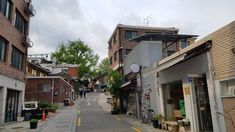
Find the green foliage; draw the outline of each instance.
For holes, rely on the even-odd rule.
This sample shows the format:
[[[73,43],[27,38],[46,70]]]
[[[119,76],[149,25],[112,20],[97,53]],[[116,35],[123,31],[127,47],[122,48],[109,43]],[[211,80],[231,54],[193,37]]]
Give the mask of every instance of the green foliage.
[[[160,120],[164,117],[160,114],[154,114],[152,118],[152,120]]]
[[[51,103],[45,102],[38,102],[38,107],[41,108],[46,108],[51,107]]]
[[[32,119],[28,122],[38,123],[38,120],[36,119]]]
[[[86,44],[82,41],[80,40],[76,40],[78,41],[73,41],[61,42],[54,53],[52,53],[52,57],[56,62],[57,63],[77,64],[79,65],[79,74],[78,74],[80,78],[84,77],[85,73],[86,74],[92,75],[95,74],[95,67],[98,61],[99,57],[97,54],[94,54],[92,49]]]
[[[109,59],[108,58],[104,58],[98,66],[97,71],[98,75],[107,74],[109,71]]]
[[[53,104],[52,106],[48,108],[49,110],[49,111],[53,112],[57,112],[56,111],[59,107],[59,105],[57,104]]]
[[[110,89],[108,89],[113,96],[120,97],[121,90],[121,86],[123,82],[123,78],[121,74],[117,71],[113,70],[109,70],[107,80],[108,88]]]

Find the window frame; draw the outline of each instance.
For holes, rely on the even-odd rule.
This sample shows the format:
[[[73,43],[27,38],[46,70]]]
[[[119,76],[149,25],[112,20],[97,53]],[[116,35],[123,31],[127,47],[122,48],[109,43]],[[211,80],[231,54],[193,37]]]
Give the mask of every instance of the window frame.
[[[52,87],[50,83],[38,83],[37,85],[36,92],[44,92],[48,93],[51,92],[51,87]],[[39,88],[42,88],[42,90],[39,90]],[[44,87],[45,86],[50,86],[48,87]],[[47,90],[44,89],[46,88]],[[40,87],[41,85],[42,87]],[[49,91],[48,89],[49,87]]]
[[[7,58],[7,53],[8,45],[8,41],[4,39],[4,38],[0,36],[0,62],[6,62]],[[4,53],[1,52],[2,48],[2,44],[3,46],[5,43],[5,49],[4,51],[3,49]],[[3,60],[2,58],[2,54],[4,54],[3,56]]]
[[[14,23],[14,27],[22,34],[27,35],[27,28],[28,24],[26,20],[19,10],[17,9],[16,8]]]
[[[8,20],[11,20],[12,14],[12,6],[13,4],[11,0],[0,0],[0,10],[3,14]]]
[[[24,63],[23,59],[24,61],[24,56],[23,52],[22,52],[18,49],[16,47],[12,46],[11,61],[11,66],[19,70],[23,70],[23,61]],[[19,58],[15,59],[18,54],[19,56]],[[14,56],[14,60],[13,58]],[[19,64],[16,64],[17,63]]]
[[[129,40],[138,36],[138,31],[130,30],[125,30],[125,39],[128,40]],[[132,35],[130,36],[128,36],[128,34],[129,32],[130,34],[129,35]],[[136,35],[133,35],[133,33],[136,33]]]

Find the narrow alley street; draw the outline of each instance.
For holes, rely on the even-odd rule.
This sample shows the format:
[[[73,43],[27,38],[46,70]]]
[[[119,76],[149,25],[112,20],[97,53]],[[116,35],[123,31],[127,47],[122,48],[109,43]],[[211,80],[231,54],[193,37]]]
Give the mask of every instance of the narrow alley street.
[[[136,130],[137,129],[132,126],[131,126],[123,121],[119,118],[115,116],[112,116],[109,111],[109,113],[104,111],[102,107],[98,102],[104,102],[98,100],[103,98],[99,98],[100,93],[89,93],[87,97],[79,100],[78,117],[77,123],[77,127],[76,131],[79,132],[135,132]]]

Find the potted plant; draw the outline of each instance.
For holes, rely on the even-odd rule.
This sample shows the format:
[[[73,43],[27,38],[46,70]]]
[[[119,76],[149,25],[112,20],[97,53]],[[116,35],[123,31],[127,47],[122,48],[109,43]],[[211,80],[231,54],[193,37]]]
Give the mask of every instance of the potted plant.
[[[30,125],[30,129],[36,129],[38,124],[38,120],[36,119],[32,119],[29,121]]]
[[[152,119],[153,127],[155,128],[159,128],[160,126],[159,127],[160,122],[163,117],[161,114],[156,114],[154,115],[153,115]]]

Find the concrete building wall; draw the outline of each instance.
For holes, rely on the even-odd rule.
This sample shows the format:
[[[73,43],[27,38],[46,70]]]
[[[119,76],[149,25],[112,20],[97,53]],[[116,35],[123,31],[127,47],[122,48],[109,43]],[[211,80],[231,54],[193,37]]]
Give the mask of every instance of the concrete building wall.
[[[149,66],[155,62],[160,60],[162,56],[162,52],[161,49],[162,43],[157,41],[142,41],[142,42],[138,44],[138,46],[133,49],[126,57],[124,61],[124,75],[128,74],[130,71],[130,67],[132,64],[136,64],[140,66],[142,66],[143,69]]]
[[[21,116],[21,111],[22,105],[24,101],[25,84],[24,82],[8,77],[4,75],[0,74],[0,105],[1,103],[0,108],[0,124],[4,123],[5,117],[6,100],[7,93],[7,89],[9,89],[19,91],[19,96],[18,109],[17,116]]]

